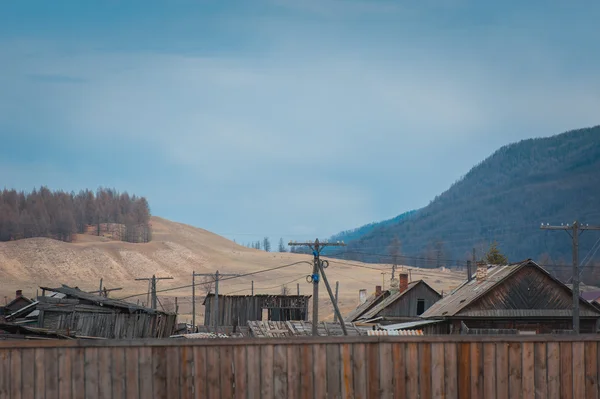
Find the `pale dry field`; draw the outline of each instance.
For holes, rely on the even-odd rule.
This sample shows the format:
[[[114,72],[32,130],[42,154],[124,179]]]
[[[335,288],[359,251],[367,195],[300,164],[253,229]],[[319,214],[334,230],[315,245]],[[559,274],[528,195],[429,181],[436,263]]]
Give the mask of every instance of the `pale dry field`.
[[[12,299],[16,289],[22,289],[25,296],[34,296],[39,286],[55,287],[64,284],[91,291],[98,288],[100,277],[108,288],[123,287],[123,290],[112,293],[110,297],[119,298],[136,294],[144,294],[128,300],[133,301],[147,302],[147,282],[133,280],[140,277],[161,276],[171,276],[174,280],[163,280],[158,283],[158,290],[191,284],[192,271],[199,273],[212,273],[217,270],[223,273],[244,274],[301,261],[312,262],[312,256],[287,253],[269,253],[240,246],[225,238],[202,229],[153,217],[153,242],[145,244],[133,244],[113,241],[100,237],[78,235],[75,243],[68,243],[42,238],[0,243],[0,300]],[[330,265],[326,272],[331,284],[340,281],[339,300],[342,313],[346,314],[358,304],[358,290],[364,288],[371,293],[382,281],[381,271],[387,271],[386,280],[390,278],[391,265],[371,264],[330,259]],[[312,267],[308,262],[288,267],[220,282],[220,293],[250,294],[251,281],[254,281],[255,293],[280,293],[282,284],[287,283],[292,294],[296,293],[298,283],[301,294],[312,295],[312,285],[305,282],[305,276],[311,273]],[[423,279],[438,291],[447,291],[457,286],[466,277],[462,273],[432,269],[411,269],[412,279]],[[191,288],[183,288],[158,294],[160,301],[167,310],[174,310],[174,297],[178,297],[179,311],[182,321],[191,320]],[[333,319],[333,311],[325,287],[320,285],[320,315],[322,319]],[[202,290],[197,289],[197,322],[203,322]]]

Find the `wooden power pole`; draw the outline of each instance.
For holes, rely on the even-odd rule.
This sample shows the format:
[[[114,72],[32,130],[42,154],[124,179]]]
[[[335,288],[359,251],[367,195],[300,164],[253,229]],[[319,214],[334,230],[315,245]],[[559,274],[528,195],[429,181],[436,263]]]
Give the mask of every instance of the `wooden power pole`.
[[[288,246],[308,246],[313,252],[313,272],[308,279],[313,285],[313,303],[312,326],[312,336],[318,336],[318,325],[319,319],[318,315],[319,287],[320,274],[322,275],[331,300],[333,304],[335,313],[341,322],[341,327],[345,335],[347,335],[347,331],[331,289],[326,277],[324,270],[328,265],[328,261],[320,261],[320,253],[323,248],[329,246],[346,246],[343,242],[330,243],[328,242],[321,242],[317,239],[313,242],[289,242]]]
[[[215,333],[217,332],[217,328],[219,324],[218,312],[219,310],[219,282],[222,276],[223,278],[228,276],[233,277],[238,277],[240,274],[222,274],[217,270],[214,274],[210,273],[197,273],[193,272],[192,295],[193,315],[193,319],[194,329],[196,328],[195,319],[195,276],[205,276],[214,277],[215,289],[215,305],[214,309],[215,317]],[[253,281],[252,284],[253,287]]]
[[[570,227],[568,223],[566,226],[551,226],[548,224],[544,225],[542,222],[541,229],[548,230],[564,230],[572,237],[572,283],[573,287],[572,291],[573,297],[573,329],[576,334],[579,334],[580,330],[579,303],[580,294],[579,291],[580,280],[579,275],[579,239],[580,231],[582,232],[586,230],[600,230],[600,226],[596,226],[582,225],[576,220]]]
[[[151,308],[156,310],[157,308],[157,294],[156,285],[158,280],[173,279],[173,277],[156,277],[154,274],[152,277],[148,278],[137,278],[134,280],[139,281],[149,281],[151,286]]]

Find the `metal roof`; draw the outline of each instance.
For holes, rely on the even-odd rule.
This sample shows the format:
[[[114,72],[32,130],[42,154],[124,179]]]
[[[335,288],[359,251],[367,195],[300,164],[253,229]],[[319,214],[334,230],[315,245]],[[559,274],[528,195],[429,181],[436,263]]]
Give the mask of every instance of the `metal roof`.
[[[443,322],[443,320],[419,320],[415,321],[394,324],[388,325],[380,325],[377,327],[387,330],[401,330],[409,328],[418,327]]]
[[[488,268],[487,275],[484,280],[478,280],[474,278],[470,281],[466,281],[449,294],[434,304],[421,315],[422,318],[439,318],[456,316],[460,312],[475,301],[493,289],[523,267],[534,267],[549,277],[566,290],[571,290],[561,282],[553,277],[545,270],[530,259],[518,263],[502,266],[492,266]],[[484,317],[484,312],[486,317],[502,317],[493,315],[493,311],[481,311],[475,317]],[[555,310],[551,310],[556,317],[558,314]],[[596,312],[593,316],[599,316]],[[588,303],[582,300],[589,307]],[[519,317],[517,316],[508,316],[511,317]]]
[[[572,309],[495,309],[493,310],[474,310],[461,312],[459,316],[470,317],[484,317],[507,318],[519,318],[523,317],[532,318],[542,318],[565,317],[572,317],[573,313]],[[580,317],[598,317],[598,313],[590,310],[580,309]]]
[[[582,292],[581,295],[582,298],[588,301],[596,300],[596,299],[600,298],[600,291],[595,290],[597,291],[592,291]]]
[[[370,309],[359,317],[362,320],[368,320],[372,319],[377,316],[379,312],[380,312],[384,309],[398,300],[412,289],[421,283],[425,284],[429,288],[433,291],[437,293],[434,289],[429,286],[424,280],[418,280],[408,284],[408,288],[403,291],[398,291],[394,292],[378,304]]]

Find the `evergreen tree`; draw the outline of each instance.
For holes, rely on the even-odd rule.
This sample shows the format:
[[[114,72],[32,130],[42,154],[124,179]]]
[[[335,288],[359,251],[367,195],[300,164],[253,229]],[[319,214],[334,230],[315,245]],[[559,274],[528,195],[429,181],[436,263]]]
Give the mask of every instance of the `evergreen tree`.
[[[505,256],[499,251],[498,246],[495,240],[490,246],[488,253],[486,254],[485,263],[492,265],[508,265],[508,260],[506,256]]]
[[[283,238],[280,238],[279,242],[278,251],[282,253],[285,252],[287,252],[287,250],[284,243]]]

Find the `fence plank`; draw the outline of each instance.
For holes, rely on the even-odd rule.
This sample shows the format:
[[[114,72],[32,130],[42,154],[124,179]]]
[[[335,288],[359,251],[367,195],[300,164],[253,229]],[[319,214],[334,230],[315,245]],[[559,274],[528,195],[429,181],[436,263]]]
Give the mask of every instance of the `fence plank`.
[[[134,398],[132,399],[139,398],[139,381],[140,377],[139,370],[139,351],[137,347],[133,347],[129,348],[124,348],[124,352],[126,368],[126,392],[125,399]]]
[[[175,347],[167,347],[166,350],[166,372],[167,370],[166,379],[166,389],[167,395],[169,399],[180,399],[181,395],[181,382],[180,357],[179,348]]]
[[[367,385],[367,369],[366,344],[352,344],[352,350],[354,393],[356,399],[364,399],[368,398]]]
[[[598,399],[598,375],[597,377],[598,369],[597,363],[598,359],[598,346],[596,342],[585,342],[585,373],[586,387],[585,387],[587,399]]]
[[[152,367],[153,389],[153,398],[167,398],[167,387],[166,383],[167,379],[166,354],[166,347],[152,347]]]
[[[273,378],[274,398],[284,398],[288,397],[287,376],[287,349],[285,345],[275,345],[273,352]]]
[[[301,367],[300,372],[300,381],[302,388],[300,394],[300,398],[306,399],[313,398],[314,392],[313,364],[313,345],[303,345],[300,353],[301,359],[300,363]]]
[[[154,380],[153,375],[152,352],[152,348],[148,347],[140,347],[139,350],[139,399],[154,397]]]
[[[584,351],[585,347],[583,342],[573,342],[572,348],[573,384],[573,398],[584,398],[586,385],[585,378],[585,355]]]
[[[483,344],[475,342],[470,344],[471,366],[471,398],[479,398],[483,397]]]
[[[416,343],[408,343],[406,347],[406,356],[407,364],[411,365],[407,367],[406,392],[407,398],[415,398],[419,396],[419,376],[418,376],[420,369],[419,364],[418,347]]]
[[[234,348],[234,352],[235,384],[235,398],[238,399],[246,398],[247,393],[248,389],[247,380],[247,373],[252,371],[246,367],[248,360],[246,357],[246,348],[243,346],[238,346]]]
[[[220,378],[221,398],[232,398],[234,394],[233,387],[234,382],[233,365],[233,356],[232,347],[228,345],[224,345],[219,348],[220,356],[219,365],[220,363]]]
[[[206,348],[206,370],[207,398],[216,399],[221,398],[220,381],[219,356],[219,347],[214,346]]]
[[[511,398],[520,398],[522,394],[522,351],[521,344],[512,342],[509,345],[509,396]]]
[[[98,372],[98,348],[85,348],[85,363],[84,367],[85,385],[85,399],[93,399],[98,398],[99,389]]]
[[[546,342],[539,342],[535,344],[534,352],[535,350],[535,399],[548,399],[548,380],[547,353]]]
[[[340,346],[342,369],[342,397],[346,399],[354,398],[354,394],[353,375],[352,376],[353,368],[352,349],[351,345],[347,344],[343,344]]]
[[[71,361],[71,357],[69,351],[72,349],[68,348],[58,348],[58,382],[59,398],[71,398],[72,376]]]
[[[367,369],[367,390],[369,398],[374,398],[379,397],[380,393],[380,388],[379,351],[379,344],[367,344],[366,348],[367,362],[366,361]],[[415,346],[416,351],[416,343]]]
[[[0,349],[0,399],[8,399],[10,394],[10,349]]]
[[[85,350],[82,348],[69,348],[69,353],[71,362],[72,372],[72,384],[71,386],[73,399],[85,399]]]
[[[261,394],[260,398],[263,399],[273,398],[273,354],[274,350],[273,345],[260,345],[261,377]]]
[[[111,399],[112,391],[112,371],[111,348],[107,347],[103,348],[98,348],[98,395],[99,399]]]
[[[388,343],[381,343],[379,346],[379,358],[380,380],[380,398],[388,398],[392,399],[394,394],[394,388],[393,390],[394,380],[393,371],[394,371],[392,355],[392,344]]]
[[[483,397],[488,398],[494,398],[496,395],[496,344],[492,343],[484,343],[483,346]]]
[[[180,367],[181,377],[181,399],[192,399],[194,390],[193,357],[193,348],[185,346],[179,348]],[[240,348],[244,349],[243,347]]]
[[[560,399],[573,399],[573,370],[572,347],[572,342],[560,342],[560,386],[561,390]]]
[[[195,399],[203,399],[207,397],[207,383],[206,360],[206,347],[194,347],[193,350],[194,362],[193,360],[194,370],[194,395]],[[259,368],[255,369],[259,371]]]
[[[21,399],[22,397],[22,349],[14,349],[10,351],[10,378],[11,382],[10,387],[10,399]]]
[[[399,399],[406,399],[406,368],[405,347],[405,343],[392,343],[393,369],[393,382],[394,398]]]
[[[431,363],[431,343],[422,343],[418,344],[420,373],[419,374],[420,398],[431,398],[431,390],[432,386],[431,375],[432,368]]]
[[[444,343],[432,343],[431,346],[431,397],[434,398],[445,398],[444,383],[444,370],[445,366],[444,361]]]
[[[458,394],[459,398],[463,399],[467,399],[471,398],[471,370],[470,363],[471,359],[470,350],[471,348],[469,343],[460,343],[458,350],[459,361],[458,368]]]
[[[22,352],[22,399],[30,398],[34,398],[35,394],[35,384],[36,380],[35,371],[35,349],[23,349]]]
[[[327,376],[327,398],[341,398],[341,372],[340,349],[338,344],[326,344],[327,368],[326,374]]]
[[[534,349],[534,343],[530,342],[522,343],[522,379],[523,399],[535,399],[535,373],[534,366],[535,368]]]
[[[446,397],[448,399],[458,399],[458,355],[457,353],[458,349],[456,343],[444,343],[444,350],[445,354],[444,361],[445,366],[444,369],[444,381]]]
[[[509,343],[496,343],[496,374],[497,372],[496,381],[496,398],[501,399],[509,399],[509,354]]]
[[[560,347],[558,343],[554,342],[549,342],[547,345],[547,359],[548,377],[547,375],[548,383],[548,398],[556,398],[560,397],[561,390],[560,361]]]
[[[301,360],[300,355],[300,346],[296,345],[287,345],[287,393],[289,399],[298,399],[300,396],[300,392],[302,388],[300,381],[300,364]]]

